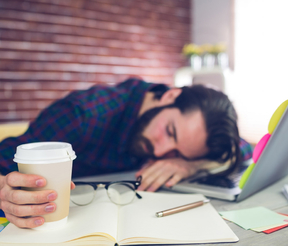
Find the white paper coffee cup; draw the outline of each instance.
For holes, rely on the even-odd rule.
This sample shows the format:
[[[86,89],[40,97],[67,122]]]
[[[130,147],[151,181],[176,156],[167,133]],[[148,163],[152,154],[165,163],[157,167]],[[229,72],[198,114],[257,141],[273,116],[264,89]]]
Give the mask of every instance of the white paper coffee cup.
[[[52,214],[40,215],[45,218],[45,223],[39,227],[33,228],[39,230],[56,229],[66,224],[69,212],[70,193],[72,169],[72,163],[76,156],[72,148],[71,144],[63,142],[38,142],[34,143],[29,143],[18,146],[13,160],[18,163],[19,172],[26,174],[34,174],[42,176],[46,179],[46,186],[42,188],[25,188],[25,190],[35,191],[40,190],[55,190],[58,195],[55,201],[57,208]]]

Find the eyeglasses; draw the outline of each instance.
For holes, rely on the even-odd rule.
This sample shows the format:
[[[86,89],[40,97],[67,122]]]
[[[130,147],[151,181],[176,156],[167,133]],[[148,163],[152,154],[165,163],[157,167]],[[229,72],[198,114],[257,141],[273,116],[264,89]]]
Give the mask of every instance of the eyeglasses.
[[[71,194],[70,198],[73,203],[80,206],[87,205],[93,201],[97,188],[105,188],[108,196],[110,200],[114,203],[118,205],[123,205],[131,203],[136,196],[139,199],[143,198],[135,190],[140,186],[142,177],[140,175],[136,181],[127,181],[105,182],[73,182],[76,186],[72,191],[71,189]]]

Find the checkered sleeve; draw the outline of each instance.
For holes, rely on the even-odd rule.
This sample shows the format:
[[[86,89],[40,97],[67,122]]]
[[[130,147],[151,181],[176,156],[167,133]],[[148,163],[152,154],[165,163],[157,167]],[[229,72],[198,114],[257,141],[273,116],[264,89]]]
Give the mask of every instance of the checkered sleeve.
[[[242,160],[245,161],[251,159],[252,157],[253,150],[251,144],[244,140],[245,139],[240,138],[240,143],[239,143],[241,154]]]
[[[81,110],[70,102],[62,99],[56,102],[44,110],[30,125],[27,131],[22,135],[18,137],[11,137],[4,140],[0,143],[0,173],[4,175],[12,171],[17,171],[17,164],[13,162],[13,159],[17,146],[24,143],[28,143],[40,141],[58,141],[69,142],[75,148],[79,147],[79,141],[76,141],[79,139],[81,122],[82,119]]]

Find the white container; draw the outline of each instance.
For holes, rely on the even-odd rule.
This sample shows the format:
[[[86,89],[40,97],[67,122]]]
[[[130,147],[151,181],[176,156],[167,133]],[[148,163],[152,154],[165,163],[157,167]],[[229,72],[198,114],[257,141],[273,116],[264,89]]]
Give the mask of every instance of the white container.
[[[69,210],[70,193],[72,169],[72,163],[76,156],[72,148],[71,144],[63,142],[39,142],[35,143],[29,143],[18,146],[13,160],[18,163],[19,172],[26,174],[34,174],[42,176],[46,179],[46,186],[42,188],[23,188],[30,191],[49,190],[55,190],[58,195],[55,201],[57,207],[55,211],[45,215],[41,215],[45,220],[44,224],[33,229],[39,230],[56,229],[65,225],[67,221]]]

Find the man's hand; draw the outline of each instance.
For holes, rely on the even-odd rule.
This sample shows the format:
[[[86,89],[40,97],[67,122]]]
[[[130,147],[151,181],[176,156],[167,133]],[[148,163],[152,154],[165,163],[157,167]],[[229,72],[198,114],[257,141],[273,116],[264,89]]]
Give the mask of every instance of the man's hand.
[[[166,159],[154,161],[151,161],[144,165],[136,174],[137,177],[141,175],[142,179],[141,184],[138,189],[139,190],[155,191],[163,185],[170,187],[177,183],[181,180],[190,176],[196,173],[200,165],[204,162],[200,161],[187,161],[183,159],[179,158],[172,158],[170,159]]]
[[[0,176],[0,207],[4,212],[8,220],[12,223],[19,227],[24,228],[33,228],[42,225],[44,222],[44,218],[40,216],[42,215],[54,212],[56,209],[56,204],[52,202],[57,198],[57,194],[54,190],[31,191],[25,190],[25,188],[38,188],[45,187],[46,181],[43,177],[36,175],[26,174],[22,174],[18,172],[12,172],[5,176]],[[74,183],[71,183],[71,190],[75,187]]]

